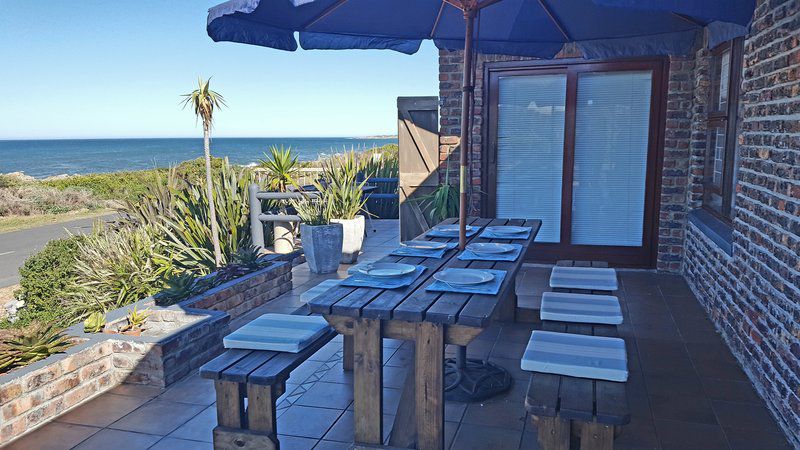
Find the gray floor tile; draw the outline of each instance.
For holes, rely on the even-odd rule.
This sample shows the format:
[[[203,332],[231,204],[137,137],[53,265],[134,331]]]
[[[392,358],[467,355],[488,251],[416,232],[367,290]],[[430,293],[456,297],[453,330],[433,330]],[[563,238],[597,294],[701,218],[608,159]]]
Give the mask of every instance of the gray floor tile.
[[[717,425],[701,424],[678,421],[656,420],[655,424],[660,440],[661,445],[664,450],[683,450],[692,449],[715,450],[717,449],[722,450],[727,449],[727,442],[721,428]]]
[[[73,447],[101,430],[101,428],[56,422],[51,422],[18,439],[3,447],[6,450],[65,450]]]
[[[189,403],[201,405],[209,405],[214,403],[216,394],[213,381],[202,378],[197,374],[194,374],[176,383],[159,396],[159,400],[166,400],[176,402]]]
[[[649,398],[654,419],[659,420],[670,420],[713,425],[717,424],[716,417],[709,401],[703,397],[687,397],[671,395],[664,396],[660,395],[651,395]]]
[[[154,446],[150,447],[150,450],[213,450],[213,444],[209,442],[201,442],[189,440],[173,438],[171,437],[165,437],[155,444]]]
[[[320,381],[311,386],[299,399],[295,404],[299,405],[321,407],[339,409],[347,409],[353,400],[353,389],[351,385],[345,384],[324,382]]]
[[[171,402],[158,398],[146,404],[110,425],[109,428],[159,435],[167,435],[188,421],[203,410],[205,406],[185,403]]]
[[[318,441],[317,439],[313,439],[294,436],[279,435],[278,440],[279,438],[280,446],[281,450],[308,450],[313,448],[317,445]]]
[[[506,428],[499,428],[480,425],[466,424],[462,423],[459,427],[454,439],[452,446],[453,449],[464,450],[511,449],[515,449],[519,447],[521,440],[522,430],[514,430]]]
[[[128,383],[124,383],[112,389],[107,393],[122,395],[147,398],[153,398],[159,395],[165,391],[165,389],[153,386],[134,384]]]
[[[756,431],[749,429],[743,429],[722,427],[725,433],[729,444],[732,450],[746,450],[759,449],[782,450],[789,450],[791,447],[785,435],[780,433],[760,431]]]
[[[318,439],[324,436],[342,413],[342,410],[311,407],[295,405],[288,408],[278,419],[278,429],[280,433],[292,436],[303,437]]]
[[[720,424],[724,427],[745,431],[763,432],[770,433],[779,433],[780,430],[769,412],[763,407],[757,407],[750,403],[731,402],[715,400],[711,402]]]
[[[216,406],[215,404],[208,407],[175,430],[168,437],[192,440],[196,441],[211,442],[213,437],[212,430],[217,424]]]
[[[107,426],[131,412],[150,400],[145,397],[133,397],[106,393],[80,406],[57,418],[58,421],[69,423],[102,427]]]
[[[349,443],[333,441],[320,440],[318,444],[314,448],[314,450],[349,450],[353,444]]]
[[[121,450],[143,450],[148,449],[163,437],[154,435],[109,429],[103,429],[78,445],[74,450],[106,450],[110,449]]]

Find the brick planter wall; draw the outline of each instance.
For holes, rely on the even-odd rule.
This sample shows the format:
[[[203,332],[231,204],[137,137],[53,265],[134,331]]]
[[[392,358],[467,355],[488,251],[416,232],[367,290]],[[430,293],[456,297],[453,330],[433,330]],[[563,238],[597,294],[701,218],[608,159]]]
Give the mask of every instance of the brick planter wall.
[[[33,429],[58,415],[92,397],[109,389],[115,385],[114,371],[111,359],[111,344],[107,341],[100,342],[89,340],[73,346],[63,354],[59,354],[4,375],[0,377],[0,446],[20,435]]]
[[[692,288],[752,382],[795,447],[800,448],[800,331],[800,45],[800,1],[760,1],[757,7],[750,34],[745,41],[738,138],[738,180],[731,254],[725,252],[692,224],[688,230],[683,271]],[[692,150],[691,206],[700,206],[703,154],[705,147],[705,105],[709,96],[707,52],[700,51],[697,61]]]
[[[61,353],[0,376],[0,446],[122,382],[167,387],[223,351],[222,339],[229,332],[228,321],[292,289],[291,266],[302,257],[298,252],[289,255],[274,255],[272,265],[219,286],[205,293],[169,307],[155,306],[153,298],[149,298],[106,314],[107,329],[114,330],[124,323],[126,314],[135,306],[140,310],[150,309],[145,331],[139,336],[109,333],[85,334],[81,323],[67,329],[67,334],[76,337],[80,343]]]

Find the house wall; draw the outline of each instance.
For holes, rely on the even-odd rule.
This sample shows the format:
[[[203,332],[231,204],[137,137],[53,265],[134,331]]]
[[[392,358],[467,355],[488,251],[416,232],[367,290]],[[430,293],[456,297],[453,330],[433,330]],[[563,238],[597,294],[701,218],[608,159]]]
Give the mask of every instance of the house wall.
[[[800,255],[800,45],[800,1],[759,1],[750,34],[745,40],[739,113],[737,162],[738,176],[730,255],[693,224],[688,225],[683,270],[690,285],[750,379],[796,447],[800,448]],[[705,149],[705,109],[710,93],[708,78],[708,52],[702,49],[697,55],[693,111],[691,153],[690,207],[700,207],[703,155]]]
[[[688,158],[691,133],[691,114],[694,62],[692,58],[671,58],[668,79],[666,122],[664,137],[664,151],[658,227],[657,269],[667,271],[678,272],[681,268],[687,213]],[[442,50],[439,55],[440,133],[440,163],[449,169],[452,175],[458,175],[462,70],[463,66],[463,52],[453,52]],[[527,60],[532,59],[503,55],[487,55],[479,54],[476,58],[476,68],[474,117],[471,132],[472,146],[470,158],[472,194],[470,204],[470,215],[480,215],[482,173],[481,158],[484,147],[483,138],[485,90],[483,80],[486,63]],[[556,58],[571,58],[581,56],[568,45]],[[445,170],[440,170],[440,180],[444,179]]]

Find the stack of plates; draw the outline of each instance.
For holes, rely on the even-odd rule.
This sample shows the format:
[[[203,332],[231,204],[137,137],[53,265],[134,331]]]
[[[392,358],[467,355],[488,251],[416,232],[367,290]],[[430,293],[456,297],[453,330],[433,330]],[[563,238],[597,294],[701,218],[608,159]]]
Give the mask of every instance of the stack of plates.
[[[485,229],[489,232],[497,235],[518,236],[528,232],[529,228],[525,227],[513,226],[490,226]]]
[[[371,264],[367,264],[360,268],[359,272],[370,277],[377,278],[397,278],[415,272],[416,266],[408,264],[398,263],[373,263]]]
[[[476,269],[448,268],[434,274],[433,278],[437,280],[453,286],[466,286],[477,285],[487,283],[494,279],[494,274],[482,270]]]

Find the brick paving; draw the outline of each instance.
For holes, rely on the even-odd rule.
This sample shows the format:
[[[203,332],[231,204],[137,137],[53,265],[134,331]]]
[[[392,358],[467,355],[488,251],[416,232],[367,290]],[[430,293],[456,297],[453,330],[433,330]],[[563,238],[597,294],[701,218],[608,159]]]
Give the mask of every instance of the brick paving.
[[[681,276],[622,270],[620,296],[626,323],[619,328],[628,345],[630,376],[627,389],[633,419],[616,441],[616,449],[789,449],[788,443]],[[7,449],[211,449],[211,431],[216,423],[213,383],[193,374],[166,389],[124,384],[71,411],[9,445]],[[515,379],[511,391],[483,403],[447,403],[446,408],[446,444],[449,449],[536,449],[536,430],[524,411],[523,401],[529,375],[519,369],[519,360],[534,324],[508,324],[491,326],[468,347],[469,357],[485,357],[507,368]],[[293,372],[279,406],[278,428],[283,449],[347,449],[353,441],[352,374],[341,371],[341,338],[337,338]],[[410,345],[394,340],[384,340],[384,433],[388,437],[410,356]],[[304,264],[294,269],[294,290],[231,323],[234,328],[267,311],[289,312],[301,305],[300,294],[327,278],[346,276],[346,270],[327,276],[312,275]],[[369,234],[361,261],[375,260],[390,251],[398,242],[397,221],[375,221],[378,232]],[[534,298],[546,289],[548,268],[527,266],[518,288]]]

